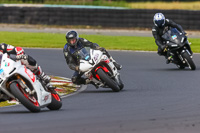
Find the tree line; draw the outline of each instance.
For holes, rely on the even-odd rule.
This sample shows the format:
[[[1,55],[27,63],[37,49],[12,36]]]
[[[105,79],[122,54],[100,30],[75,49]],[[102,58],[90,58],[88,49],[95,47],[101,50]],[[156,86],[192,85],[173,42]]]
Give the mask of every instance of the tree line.
[[[80,2],[84,3],[89,2],[89,3],[98,2],[109,2],[107,3],[116,2],[185,2],[200,1],[200,0],[0,0],[1,3],[5,2],[6,3],[13,3],[11,2],[20,3],[55,3],[59,4],[68,3],[68,4],[73,3],[80,3]]]

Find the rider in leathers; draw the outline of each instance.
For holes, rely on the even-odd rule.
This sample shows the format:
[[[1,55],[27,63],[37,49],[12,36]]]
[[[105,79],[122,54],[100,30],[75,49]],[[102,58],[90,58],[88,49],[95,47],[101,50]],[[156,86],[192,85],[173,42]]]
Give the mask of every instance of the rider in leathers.
[[[165,16],[161,13],[156,13],[154,16],[153,23],[154,21],[154,25],[152,29],[152,33],[155,39],[156,44],[158,47],[158,53],[159,55],[163,55],[165,56],[167,60],[166,63],[168,64],[170,62],[170,58],[169,60],[166,52],[164,52],[164,50],[166,47],[165,43],[162,38],[162,35],[172,27],[172,28],[176,28],[177,30],[183,34],[186,34],[182,27],[180,26],[182,25],[177,24],[171,20],[167,19],[165,19]],[[187,45],[188,49],[191,53],[192,54],[191,48],[190,48],[189,44]]]
[[[1,43],[0,46],[0,53],[7,53],[9,55],[16,55],[16,59],[19,60],[21,60],[21,63],[31,70],[32,72],[42,79],[45,83],[47,88],[50,89],[55,89],[55,87],[50,84],[50,82],[51,78],[43,72],[42,71],[41,67],[39,66],[38,65],[36,61],[29,55],[25,54],[23,48],[21,47],[14,47],[14,46],[3,43]],[[0,93],[0,99],[3,98],[2,101],[7,100],[5,95]]]
[[[66,33],[66,37],[67,43],[65,45],[63,50],[64,56],[69,67],[71,69],[75,71],[72,77],[72,82],[75,84],[79,84],[77,85],[84,84],[93,84],[96,88],[97,86],[95,84],[86,78],[80,77],[85,73],[80,73],[79,70],[79,60],[77,54],[78,51],[83,47],[89,47],[93,49],[100,50],[106,54],[113,62],[117,69],[120,70],[122,66],[117,63],[109,54],[104,48],[97,45],[99,44],[93,43],[83,38],[79,38],[78,35],[79,34],[75,31],[70,31]]]

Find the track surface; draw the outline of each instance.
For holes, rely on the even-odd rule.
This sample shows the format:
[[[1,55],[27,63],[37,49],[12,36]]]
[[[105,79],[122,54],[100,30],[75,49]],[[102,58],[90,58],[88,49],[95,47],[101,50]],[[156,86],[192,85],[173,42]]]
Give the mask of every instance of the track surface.
[[[19,106],[0,108],[0,133],[34,133],[38,132],[45,133],[162,133],[199,133],[200,127],[200,57],[199,53],[194,55],[194,60],[197,66],[197,71],[183,70],[178,70],[175,65],[172,64],[166,65],[164,58],[159,56],[155,53],[120,51],[110,51],[111,55],[120,63],[124,66],[121,72],[121,76],[125,84],[124,90],[118,93],[114,93],[109,89],[105,89],[101,88],[96,90],[93,86],[89,85],[86,90],[78,94],[63,99],[63,106],[61,110],[57,111],[50,111],[45,108],[39,113],[31,113],[21,105]],[[36,59],[46,73],[60,76],[71,77],[72,73],[66,65],[61,49],[27,49],[25,51]]]

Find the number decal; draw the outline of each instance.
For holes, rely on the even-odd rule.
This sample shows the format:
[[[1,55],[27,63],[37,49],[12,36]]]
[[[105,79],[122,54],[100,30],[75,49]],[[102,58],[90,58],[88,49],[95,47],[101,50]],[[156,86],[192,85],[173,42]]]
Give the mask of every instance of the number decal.
[[[25,67],[27,66],[24,66],[25,70],[26,73],[33,82],[35,82],[35,76],[30,70]]]

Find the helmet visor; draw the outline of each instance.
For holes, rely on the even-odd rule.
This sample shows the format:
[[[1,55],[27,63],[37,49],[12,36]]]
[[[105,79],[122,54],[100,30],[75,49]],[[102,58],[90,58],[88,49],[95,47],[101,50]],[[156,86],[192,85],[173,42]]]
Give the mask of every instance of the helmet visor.
[[[158,27],[163,27],[165,22],[164,18],[163,20],[159,20],[154,22],[156,23]]]
[[[72,45],[75,45],[77,40],[75,39],[77,38],[70,38],[69,40],[68,38],[68,43]]]

